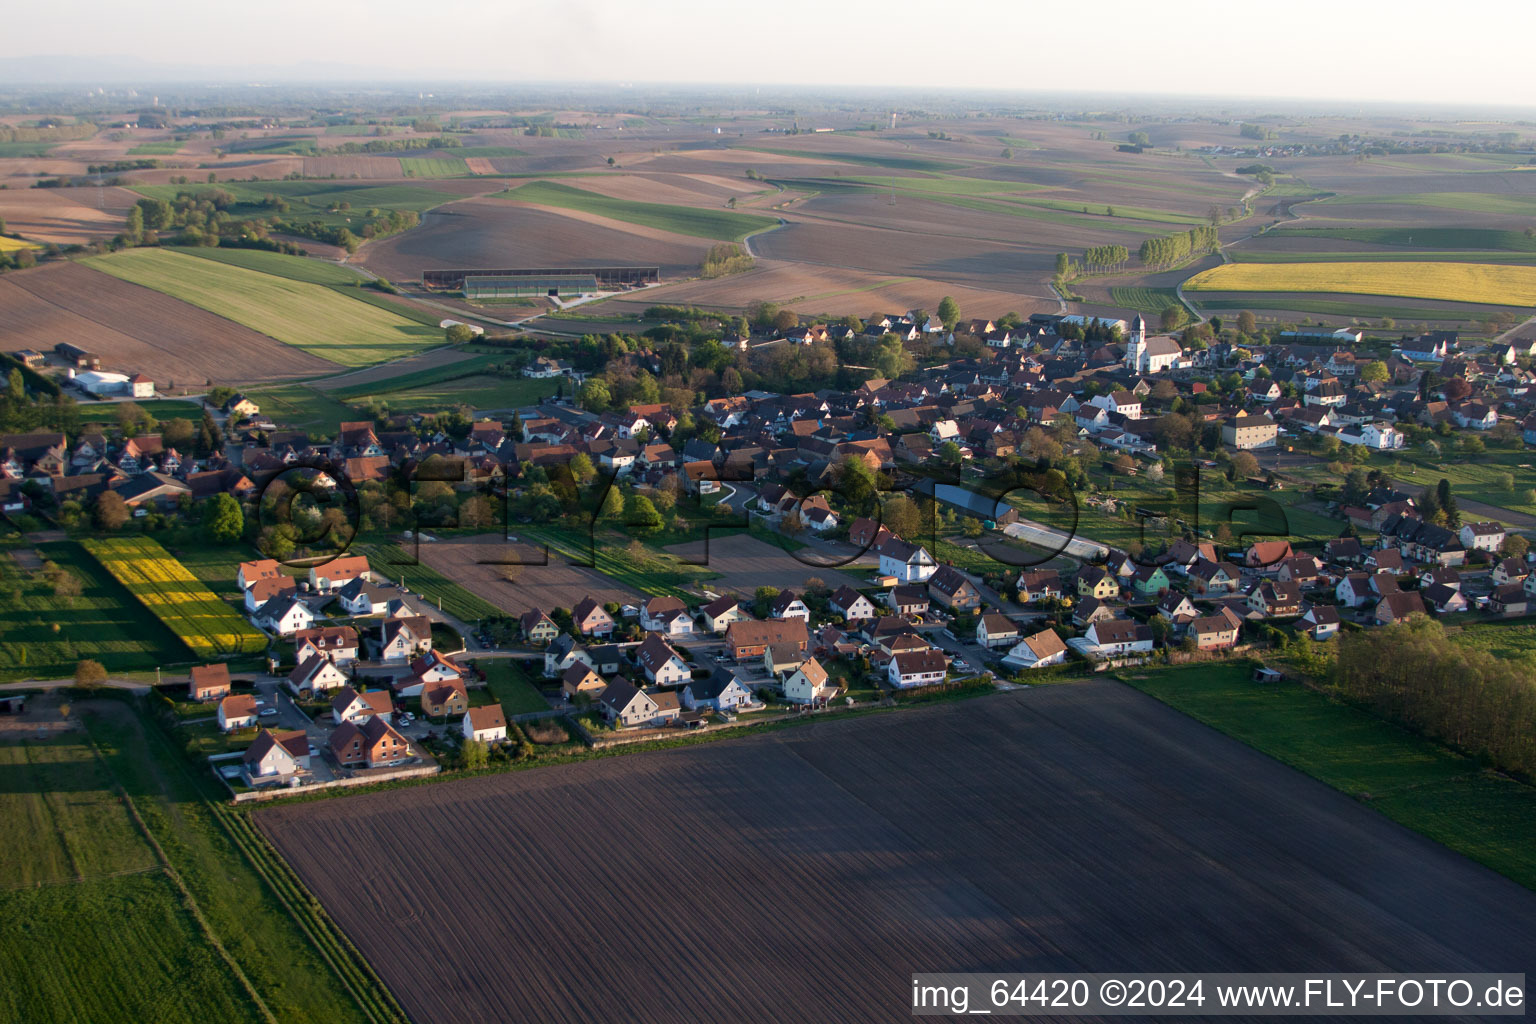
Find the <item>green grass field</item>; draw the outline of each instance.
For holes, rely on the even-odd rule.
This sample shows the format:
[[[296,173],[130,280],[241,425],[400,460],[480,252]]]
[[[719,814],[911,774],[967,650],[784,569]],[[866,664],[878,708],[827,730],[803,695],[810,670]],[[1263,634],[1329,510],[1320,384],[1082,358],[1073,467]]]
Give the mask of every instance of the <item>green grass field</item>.
[[[235,141],[225,147],[225,151],[231,154],[251,154],[319,156],[319,150],[315,136],[297,135],[287,136]]]
[[[199,421],[202,416],[202,407],[198,402],[168,399],[158,400],[141,400],[135,403],[159,421],[178,418]],[[79,402],[77,407],[80,420],[85,423],[116,422],[118,403],[102,402]]]
[[[1377,296],[1361,296],[1359,301],[1314,299],[1285,293],[1246,293],[1240,297],[1214,297],[1212,293],[1199,293],[1189,298],[1200,309],[1206,311],[1243,310],[1274,310],[1309,315],[1369,319],[1393,319],[1401,321],[1470,321],[1484,318],[1488,311],[1475,308],[1454,309],[1403,305],[1384,305],[1371,301]]]
[[[534,181],[499,195],[504,198],[556,208],[577,210],[647,227],[701,238],[738,241],[747,235],[776,226],[778,219],[720,209],[716,210],[617,199],[553,182]]]
[[[81,581],[82,595],[74,598],[55,596],[55,587],[39,570],[27,571],[15,559],[14,554],[0,555],[0,669],[0,679],[55,678],[71,676],[79,658],[97,659],[111,671],[148,671],[163,663],[190,660],[192,656],[184,644],[74,541],[62,541],[35,546],[45,560],[52,561]],[[34,545],[13,545],[28,553]]]
[[[486,686],[501,706],[509,719],[514,715],[547,710],[549,705],[521,668],[520,664],[512,659],[482,659],[480,666],[486,674]]]
[[[255,249],[216,247],[166,247],[175,252],[296,281],[327,286],[359,286],[365,279],[352,269],[322,260]]]
[[[406,355],[442,341],[440,332],[319,285],[289,279],[231,264],[159,249],[140,248],[85,260],[88,265],[133,283],[160,291],[344,366],[365,366]]]
[[[1455,644],[1487,651],[1500,658],[1508,660],[1536,658],[1536,621],[1526,619],[1504,622],[1469,623],[1459,632],[1448,630],[1449,637]]]
[[[890,169],[929,172],[959,170],[969,166],[963,163],[930,158],[828,151],[816,149],[797,150],[793,149],[744,146],[736,146],[740,150],[816,160],[835,161],[850,164],[879,167]]]
[[[1340,196],[1319,201],[1318,206],[1338,207],[1362,205],[1400,205],[1421,206],[1470,212],[1529,218],[1536,215],[1536,196],[1529,195],[1470,192],[1433,192],[1396,194]]]
[[[1159,314],[1169,306],[1183,307],[1175,289],[1171,288],[1112,286],[1110,290],[1112,304],[1148,314]]]
[[[528,151],[510,146],[466,146],[460,151],[460,155],[465,158],[511,158],[529,156]]]
[[[1453,442],[1441,440],[1444,450],[1438,459],[1419,449],[1407,449],[1394,453],[1389,461],[1377,455],[1372,466],[1386,467],[1397,486],[1413,494],[1436,485],[1441,478],[1449,480],[1454,494],[1460,498],[1474,500],[1528,514],[1536,514],[1536,503],[1527,499],[1536,484],[1536,454],[1520,446],[1488,445],[1485,451],[1471,458],[1456,452]],[[1337,480],[1328,473],[1325,461],[1319,460],[1288,469],[1287,474],[1315,483],[1336,484]],[[1509,476],[1515,487],[1505,490],[1501,477]],[[1463,511],[1463,521],[1474,521],[1479,517]]]
[[[407,177],[422,178],[444,178],[468,175],[468,168],[463,159],[456,157],[400,157],[399,160],[403,174]]]
[[[388,404],[391,413],[433,413],[462,403],[476,409],[506,409],[529,405],[555,394],[558,381],[479,374],[473,374],[453,379],[419,384],[387,391],[369,391],[358,400],[375,397]]]
[[[1516,252],[1536,252],[1536,238],[1525,235],[1522,230],[1446,227],[1378,228],[1282,227],[1272,233],[1278,236],[1296,236],[1333,239],[1370,244],[1438,249],[1467,249],[1506,250]]]
[[[33,1022],[152,1021],[162,1024],[323,1020],[362,1024],[370,1019],[321,956],[324,938],[312,942],[223,827],[205,797],[215,785],[210,777],[201,786],[163,736],[142,727],[126,702],[105,701],[71,711],[90,728],[40,740],[0,743],[0,807],[14,830],[0,856],[0,976],[0,1020]],[[363,986],[361,1001],[385,1009],[375,1019],[393,1024],[387,996]],[[299,909],[318,936],[335,929],[316,908]]]
[[[1536,262],[1536,253],[1513,252],[1490,250],[1440,250],[1295,252],[1274,250],[1230,249],[1226,253],[1237,263],[1295,263],[1336,262],[1344,257],[1353,262],[1411,262],[1429,260],[1436,262],[1501,263],[1525,263]]]
[[[264,1016],[203,935],[169,877],[155,873],[83,881],[64,885],[0,892],[0,971],[8,980],[0,990],[0,1019],[37,1024],[73,1024],[78,1021],[153,1020],[160,1024],[195,1023],[210,1020],[260,1023]]]
[[[132,147],[127,151],[130,156],[174,155],[181,147],[182,143],[176,140],[164,140],[144,143]]]
[[[45,156],[58,142],[0,142],[0,158],[39,158]]]
[[[1295,683],[1261,685],[1251,682],[1248,662],[1210,664],[1135,673],[1130,684],[1167,704],[1374,807],[1396,821],[1502,873],[1527,887],[1536,888],[1536,789],[1481,769],[1474,760]]]
[[[263,415],[269,416],[277,425],[308,432],[334,433],[339,422],[358,418],[358,410],[324,392],[303,384],[286,384],[263,388],[248,389],[244,392],[260,405]]]

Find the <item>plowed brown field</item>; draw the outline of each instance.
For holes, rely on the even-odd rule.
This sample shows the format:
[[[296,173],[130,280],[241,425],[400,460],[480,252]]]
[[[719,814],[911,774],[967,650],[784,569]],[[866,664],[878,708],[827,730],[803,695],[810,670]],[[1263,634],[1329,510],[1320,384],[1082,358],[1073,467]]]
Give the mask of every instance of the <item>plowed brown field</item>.
[[[443,540],[420,544],[417,556],[426,565],[512,615],[520,615],[536,607],[548,612],[557,607],[570,609],[583,598],[591,595],[601,603],[635,601],[643,596],[594,570],[567,565],[557,553],[549,552],[547,565],[525,564],[485,564],[485,560],[504,560],[515,563],[532,563],[543,559],[543,549],[525,545],[509,545],[492,538],[478,538],[470,540]],[[409,581],[409,568],[401,570]]]
[[[1434,963],[1437,970],[1504,970],[1536,960],[1536,894],[1398,825],[1356,801],[1119,684],[1103,681],[1020,691],[918,710],[819,722],[762,736],[257,811],[254,818],[420,1024],[532,1021],[633,1022],[892,1021],[908,1017],[912,974],[921,971],[1382,971]]]
[[[339,369],[337,365],[177,299],[73,263],[51,263],[42,267],[0,276],[0,346],[9,351],[31,348],[49,352],[58,342],[72,342],[102,356],[103,368],[126,373],[144,372],[163,387],[173,380],[178,386],[201,385],[208,379],[217,384],[241,385],[319,375]]]

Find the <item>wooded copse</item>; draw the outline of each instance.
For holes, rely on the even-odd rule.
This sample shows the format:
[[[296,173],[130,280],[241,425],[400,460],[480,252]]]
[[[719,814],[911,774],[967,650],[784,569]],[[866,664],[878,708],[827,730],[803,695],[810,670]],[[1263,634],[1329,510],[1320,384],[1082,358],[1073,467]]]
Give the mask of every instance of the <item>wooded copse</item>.
[[[1530,660],[1502,659],[1488,652],[1454,643],[1439,622],[1417,615],[1404,624],[1340,635],[1331,683],[1343,697],[1365,705],[1380,714],[1487,761],[1501,769],[1529,776],[1536,773],[1536,674]]]
[[[1145,240],[1138,250],[1139,259],[1146,265],[1161,268],[1173,266],[1185,261],[1192,257],[1214,251],[1220,244],[1217,228],[1213,226],[1203,225],[1175,235]]]
[[[1099,271],[1121,269],[1131,256],[1129,250],[1123,245],[1113,244],[1091,247],[1085,250],[1083,259],[1085,267],[1092,271]]]

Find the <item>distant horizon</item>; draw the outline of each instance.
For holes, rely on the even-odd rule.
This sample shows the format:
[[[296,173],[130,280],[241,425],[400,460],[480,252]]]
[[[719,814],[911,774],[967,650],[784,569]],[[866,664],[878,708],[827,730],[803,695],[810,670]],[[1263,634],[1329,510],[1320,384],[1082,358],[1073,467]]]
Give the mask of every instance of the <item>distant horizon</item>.
[[[1149,5],[1137,0],[1104,0],[1087,26],[999,0],[955,0],[940,15],[807,0],[782,0],[771,12],[708,5],[701,0],[656,0],[640,9],[608,0],[530,0],[503,6],[471,0],[440,0],[429,10],[401,0],[312,5],[295,0],[269,0],[256,17],[216,11],[188,0],[157,0],[152,11],[103,5],[97,0],[60,0],[17,9],[9,23],[11,43],[69,40],[70,52],[0,59],[0,80],[84,86],[130,79],[148,85],[193,82],[316,84],[337,82],[507,85],[601,83],[729,88],[761,75],[770,89],[787,82],[814,82],[817,89],[884,89],[903,94],[935,90],[1031,93],[1047,82],[1059,90],[1125,97],[1176,96],[1231,103],[1262,101],[1432,105],[1436,108],[1536,110],[1536,95],[1522,60],[1490,51],[1472,76],[1445,70],[1512,41],[1536,37],[1536,5],[1508,0],[1479,0],[1438,18],[1411,17],[1385,0],[1298,0],[1282,14],[1198,0]],[[226,53],[257,55],[238,64],[167,63],[140,55]],[[794,27],[796,39],[768,40],[775,26]]]
[[[356,66],[331,66],[322,74],[302,64],[240,69],[157,63],[121,53],[88,56],[34,54],[0,58],[0,93],[31,95],[74,89],[220,91],[315,88],[338,93],[443,91],[446,95],[422,97],[424,101],[507,93],[567,91],[601,98],[603,103],[617,107],[624,95],[762,93],[764,100],[794,96],[867,102],[867,110],[881,110],[921,101],[924,96],[953,102],[974,99],[981,103],[1036,105],[1043,109],[1109,110],[1118,108],[1175,107],[1178,113],[1307,116],[1391,115],[1415,120],[1461,120],[1484,114],[1494,121],[1536,124],[1536,90],[1528,103],[1465,100],[1347,99],[1300,94],[1260,93],[1249,94],[1109,89],[1036,88],[1001,85],[893,85],[652,79],[634,81],[570,78],[380,77]],[[39,77],[37,65],[62,65],[58,77]],[[87,62],[101,62],[102,70],[89,76],[76,69]],[[11,78],[17,65],[32,65],[24,76]],[[874,102],[884,96],[890,103]]]

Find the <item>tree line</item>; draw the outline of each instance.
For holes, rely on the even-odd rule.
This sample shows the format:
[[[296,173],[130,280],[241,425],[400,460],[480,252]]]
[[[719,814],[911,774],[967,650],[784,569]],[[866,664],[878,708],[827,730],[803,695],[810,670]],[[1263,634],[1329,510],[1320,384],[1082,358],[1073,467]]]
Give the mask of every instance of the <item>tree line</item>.
[[[1440,622],[1416,615],[1404,624],[1340,635],[1330,682],[1343,696],[1433,738],[1490,762],[1501,769],[1529,776],[1536,773],[1536,667],[1531,658],[1507,659],[1453,642]]]
[[[1153,267],[1164,268],[1178,264],[1192,257],[1211,252],[1220,247],[1218,232],[1215,226],[1203,225],[1175,235],[1145,240],[1137,251],[1142,263]]]

